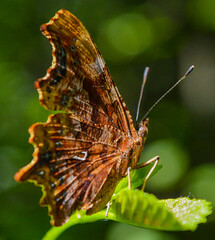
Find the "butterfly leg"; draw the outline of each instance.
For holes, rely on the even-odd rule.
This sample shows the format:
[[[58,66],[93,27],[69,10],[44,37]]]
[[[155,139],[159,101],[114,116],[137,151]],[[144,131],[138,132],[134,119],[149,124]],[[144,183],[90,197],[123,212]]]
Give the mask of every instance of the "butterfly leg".
[[[135,169],[138,169],[146,166],[152,163],[153,161],[154,163],[154,164],[147,175],[144,181],[141,189],[144,191],[145,186],[147,181],[152,173],[156,167],[159,161],[159,158],[161,157],[157,156],[153,158],[142,164],[136,166]]]
[[[130,176],[131,167],[128,167],[127,171],[128,179],[128,189],[131,190],[131,174]]]
[[[106,218],[108,218],[108,214],[110,209],[111,202],[109,201],[107,205],[106,214],[105,213]]]

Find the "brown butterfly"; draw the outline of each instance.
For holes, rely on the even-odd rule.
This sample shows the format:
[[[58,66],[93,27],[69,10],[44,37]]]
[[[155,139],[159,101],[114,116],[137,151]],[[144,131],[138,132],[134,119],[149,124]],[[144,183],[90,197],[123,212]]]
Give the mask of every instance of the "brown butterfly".
[[[41,30],[51,43],[53,59],[52,65],[47,71],[46,76],[36,81],[35,85],[38,91],[41,104],[47,109],[64,111],[50,116],[46,123],[37,123],[30,127],[29,131],[31,136],[29,142],[33,144],[35,148],[32,162],[17,172],[14,178],[18,181],[34,181],[37,185],[41,185],[45,193],[41,200],[41,205],[49,206],[49,214],[52,218],[51,223],[56,226],[64,224],[75,210],[83,209],[89,214],[97,212],[104,208],[110,199],[119,181],[126,176],[129,168],[134,169],[145,165],[137,165],[148,131],[148,119],[140,122],[137,131],[134,126],[131,115],[111,77],[108,69],[101,55],[92,40],[88,32],[81,22],[67,10],[60,10],[48,23],[41,26]]]

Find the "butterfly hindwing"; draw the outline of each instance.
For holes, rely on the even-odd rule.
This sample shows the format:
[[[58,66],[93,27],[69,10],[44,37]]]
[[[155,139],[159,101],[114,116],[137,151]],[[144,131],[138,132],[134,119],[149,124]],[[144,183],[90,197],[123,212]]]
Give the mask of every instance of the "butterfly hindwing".
[[[106,181],[113,168],[115,169],[117,161],[120,161],[121,154],[117,148],[117,142],[122,140],[122,136],[120,130],[107,126],[99,126],[90,124],[83,119],[81,121],[71,115],[64,113],[59,113],[49,117],[47,123],[43,124],[39,123],[32,126],[30,129],[31,136],[30,141],[35,146],[34,159],[31,163],[19,171],[16,176],[19,181],[32,180],[43,187],[45,191],[41,205],[50,205],[50,214],[53,217],[54,225],[62,225],[75,209],[83,208],[86,210],[90,209],[94,199]]]

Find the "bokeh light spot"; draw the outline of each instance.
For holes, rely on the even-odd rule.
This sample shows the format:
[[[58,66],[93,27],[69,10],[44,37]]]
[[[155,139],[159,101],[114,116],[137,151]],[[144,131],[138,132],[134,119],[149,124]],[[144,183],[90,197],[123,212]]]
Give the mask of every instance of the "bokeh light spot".
[[[152,43],[152,27],[150,23],[143,15],[136,13],[132,13],[128,14],[124,14],[116,18],[109,20],[111,21],[107,24],[106,33],[107,39],[114,49],[124,56],[134,56],[141,53],[148,48]]]
[[[160,156],[160,161],[159,163],[163,165],[163,168],[154,176],[147,182],[147,187],[154,191],[161,191],[169,189],[175,186],[178,182],[184,175],[186,173],[189,161],[188,156],[184,149],[180,145],[180,144],[173,140],[169,139],[163,139],[150,144],[146,148],[143,153],[140,159],[146,161],[158,155]]]

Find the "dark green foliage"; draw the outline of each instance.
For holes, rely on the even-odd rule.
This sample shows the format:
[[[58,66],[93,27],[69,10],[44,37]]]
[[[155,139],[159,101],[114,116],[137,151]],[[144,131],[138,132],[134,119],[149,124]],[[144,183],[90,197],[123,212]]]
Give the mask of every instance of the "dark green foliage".
[[[214,149],[215,143],[214,124],[215,120],[214,77],[215,52],[214,48],[215,14],[214,0],[190,0],[186,1],[170,0],[133,1],[95,0],[90,1],[70,0],[57,1],[53,0],[36,1],[30,0],[12,0],[10,1],[0,1],[0,25],[1,29],[0,48],[0,104],[1,108],[0,119],[0,209],[1,213],[0,226],[0,239],[15,240],[40,239],[50,227],[47,209],[39,207],[39,201],[42,191],[31,184],[17,184],[13,179],[14,173],[21,167],[29,163],[32,157],[33,148],[28,142],[28,128],[32,123],[45,121],[50,112],[41,107],[38,100],[38,94],[33,85],[36,79],[45,75],[47,69],[51,64],[51,47],[39,30],[40,25],[47,22],[60,8],[66,8],[76,15],[88,29],[107,63],[120,92],[134,117],[143,73],[145,65],[150,67],[149,77],[144,92],[143,103],[140,112],[140,118],[158,98],[170,87],[176,82],[191,64],[197,65],[195,71],[150,113],[149,134],[143,154],[144,162],[157,155],[161,155],[160,162],[163,166],[162,170],[150,179],[145,190],[154,194],[159,198],[186,196],[193,198],[203,198],[211,202],[215,207],[215,178]],[[66,231],[59,239],[80,239],[80,232],[83,239],[104,239],[109,240],[116,229],[117,224],[110,221],[75,226]],[[211,214],[207,224],[203,224],[194,232],[184,232],[166,233],[165,238],[160,231],[147,232],[142,229],[135,228],[133,239],[137,238],[138,233],[150,240],[156,233],[156,239],[205,239],[211,239],[214,233],[214,225],[215,215]],[[121,225],[121,229],[132,232],[131,228]],[[123,179],[122,186],[126,187],[127,181]],[[116,236],[121,237],[122,232]]]

